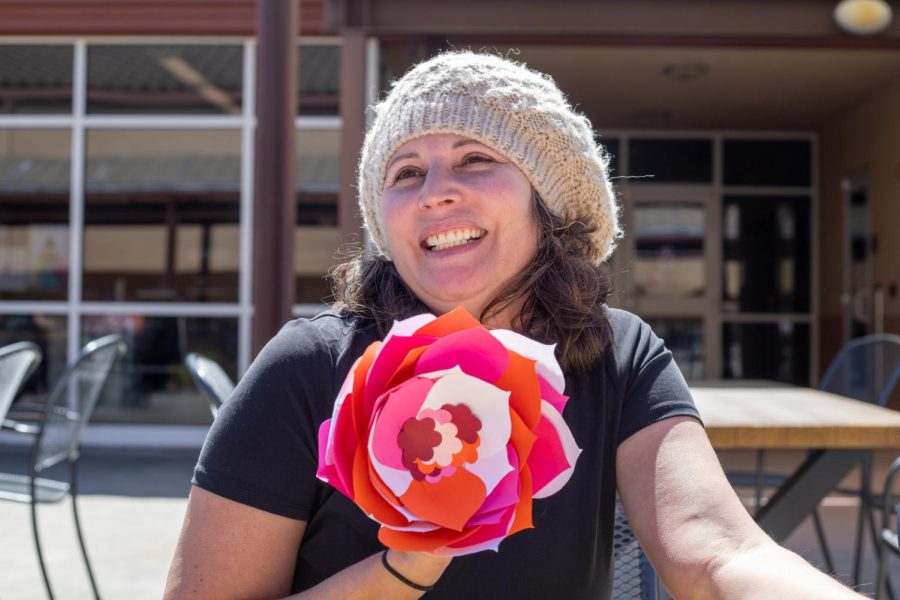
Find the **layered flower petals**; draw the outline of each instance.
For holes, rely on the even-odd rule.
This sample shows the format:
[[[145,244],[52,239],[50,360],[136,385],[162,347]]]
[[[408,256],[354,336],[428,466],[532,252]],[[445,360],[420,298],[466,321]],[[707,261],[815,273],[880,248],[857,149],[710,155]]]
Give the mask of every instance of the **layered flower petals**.
[[[561,414],[565,404],[564,377],[554,357],[554,348],[509,331],[486,329],[462,308],[439,317],[420,315],[396,323],[383,342],[373,343],[353,366],[335,402],[332,418],[323,423],[318,434],[319,466],[317,476],[354,501],[369,516],[380,523],[379,540],[391,548],[456,556],[496,548],[504,538],[531,526],[532,497],[543,498],[559,490],[573,474],[579,450]]]

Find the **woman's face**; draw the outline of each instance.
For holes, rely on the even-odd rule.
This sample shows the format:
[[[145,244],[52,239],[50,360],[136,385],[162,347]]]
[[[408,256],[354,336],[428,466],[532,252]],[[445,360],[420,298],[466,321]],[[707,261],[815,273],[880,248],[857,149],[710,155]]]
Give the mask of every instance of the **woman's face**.
[[[383,193],[384,226],[388,250],[402,279],[429,308],[441,314],[461,305],[477,317],[498,292],[534,258],[538,240],[538,227],[533,215],[531,186],[519,169],[502,155],[475,141],[453,134],[438,134],[416,138],[402,145],[389,162]]]

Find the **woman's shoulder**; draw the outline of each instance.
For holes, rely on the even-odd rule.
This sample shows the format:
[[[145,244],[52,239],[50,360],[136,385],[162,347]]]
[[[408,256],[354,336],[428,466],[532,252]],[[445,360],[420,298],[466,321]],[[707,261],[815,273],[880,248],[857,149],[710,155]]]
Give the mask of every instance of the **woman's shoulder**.
[[[610,328],[611,336],[611,351],[607,358],[613,359],[616,364],[627,369],[632,369],[636,368],[661,349],[662,343],[652,331],[651,327],[639,316],[627,310],[605,306],[604,308]]]
[[[333,365],[337,364],[343,356],[355,353],[357,347],[366,345],[375,339],[374,327],[360,318],[350,314],[338,312],[329,309],[310,317],[296,318],[284,324],[281,329],[264,348],[260,356],[276,362],[294,362],[301,359],[309,364],[328,361]]]

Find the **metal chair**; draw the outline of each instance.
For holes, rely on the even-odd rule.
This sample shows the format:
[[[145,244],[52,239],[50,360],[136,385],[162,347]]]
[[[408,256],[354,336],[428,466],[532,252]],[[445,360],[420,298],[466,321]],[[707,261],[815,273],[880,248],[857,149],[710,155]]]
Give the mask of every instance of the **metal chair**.
[[[891,559],[890,554],[900,559],[900,498],[894,495],[895,480],[900,472],[900,457],[897,457],[889,469],[885,481],[882,502],[882,519],[880,533],[878,541],[882,549],[878,564],[875,598],[880,600],[887,589],[888,571],[888,564]],[[893,527],[890,525],[893,520]]]
[[[214,418],[222,404],[228,399],[235,388],[235,384],[220,365],[211,359],[198,353],[190,353],[185,358],[185,364],[195,383],[208,401],[210,409]]]
[[[884,407],[900,379],[900,335],[888,334],[879,334],[861,337],[850,341],[843,347],[832,361],[820,381],[818,389]],[[861,498],[854,549],[853,584],[859,583],[861,569],[865,523],[868,518],[876,553],[881,554],[871,508],[876,505],[871,490],[871,454],[860,463],[860,487],[855,489],[837,489],[841,493],[857,496]],[[759,451],[755,479],[756,495],[758,508],[763,486],[780,486],[784,481],[785,477],[768,475],[764,470],[765,452]],[[835,569],[824,531],[822,520],[817,509],[813,514],[813,523],[827,569],[834,574]],[[742,474],[729,473],[729,478],[733,483],[740,482]],[[890,598],[895,596],[888,585]]]
[[[40,363],[42,359],[42,355],[38,346],[30,342],[18,342],[0,348],[0,422],[4,421],[13,401],[18,394],[24,384]]]
[[[662,586],[658,584],[655,571],[638,544],[626,516],[620,500],[617,495],[614,526],[613,543],[613,575],[611,600],[656,600],[665,596],[657,594],[664,594]]]
[[[5,420],[3,426],[33,437],[28,476],[0,473],[0,499],[30,503],[32,527],[39,564],[48,596],[52,600],[53,594],[40,542],[36,506],[38,502],[56,502],[71,493],[74,520],[80,548],[94,596],[100,598],[84,542],[77,507],[77,472],[80,438],[97,402],[101,390],[114,364],[125,353],[125,346],[119,335],[111,335],[88,343],[55,385],[46,403],[36,415],[36,421]],[[69,482],[37,477],[45,470],[64,461],[68,462]]]

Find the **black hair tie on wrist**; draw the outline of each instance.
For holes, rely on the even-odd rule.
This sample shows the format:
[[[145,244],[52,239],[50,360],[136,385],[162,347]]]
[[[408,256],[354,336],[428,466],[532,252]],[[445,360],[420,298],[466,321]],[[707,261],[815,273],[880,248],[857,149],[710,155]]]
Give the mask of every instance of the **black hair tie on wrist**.
[[[406,585],[418,591],[427,592],[434,589],[434,585],[426,586],[418,584],[410,580],[397,571],[388,563],[387,556],[388,551],[386,548],[381,555],[381,561],[385,569],[393,576]]]

